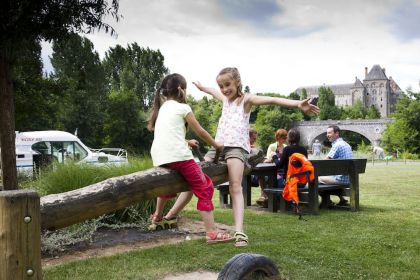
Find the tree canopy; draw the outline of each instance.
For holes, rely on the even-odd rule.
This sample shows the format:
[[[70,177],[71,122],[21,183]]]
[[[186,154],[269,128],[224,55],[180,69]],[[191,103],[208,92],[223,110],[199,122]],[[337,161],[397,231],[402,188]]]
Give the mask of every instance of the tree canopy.
[[[398,102],[396,108],[396,112],[392,115],[395,119],[394,123],[389,124],[383,135],[383,144],[388,152],[394,152],[406,152],[416,154],[420,154],[420,93],[415,93],[409,90],[407,94],[402,96]]]
[[[21,131],[46,130],[57,129],[71,132],[78,131],[78,136],[90,147],[121,147],[128,149],[130,153],[142,153],[149,150],[154,136],[146,128],[150,105],[146,106],[153,97],[157,85],[168,71],[164,64],[164,58],[160,51],[140,47],[134,43],[129,45],[125,48],[118,45],[114,48],[110,48],[104,60],[100,59],[90,40],[73,33],[60,39],[54,40],[51,59],[54,72],[48,76],[43,76],[41,70],[40,45],[35,43],[34,50],[24,59],[18,60],[14,67],[18,70],[14,83],[18,86],[16,93],[16,130]],[[139,50],[136,56],[129,56],[130,45]],[[141,79],[136,78],[136,73],[142,73]],[[159,59],[147,60],[151,57],[159,57]]]
[[[16,171],[14,99],[12,83],[13,77],[12,71],[18,57],[28,51],[31,46],[42,39],[49,40],[58,39],[72,32],[88,33],[96,29],[103,30],[112,34],[116,31],[103,20],[106,15],[118,20],[119,18],[118,10],[119,6],[119,0],[113,0],[109,3],[103,0],[41,0],[37,1],[25,0],[6,0],[0,2],[0,16],[1,20],[0,29],[0,138],[2,175],[4,189],[17,189]]]
[[[335,104],[335,96],[331,89],[327,87],[320,87],[319,90],[319,98],[318,105],[321,110],[319,117],[322,120],[326,120],[330,119],[334,120],[338,120],[341,118],[341,114],[340,110]]]

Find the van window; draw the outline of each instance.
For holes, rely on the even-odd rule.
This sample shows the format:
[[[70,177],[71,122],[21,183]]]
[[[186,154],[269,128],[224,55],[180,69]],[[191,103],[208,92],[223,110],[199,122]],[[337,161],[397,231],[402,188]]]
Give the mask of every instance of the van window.
[[[32,149],[38,152],[42,155],[48,155],[52,157],[52,158],[60,163],[62,163],[66,161],[71,160],[79,161],[87,157],[88,153],[79,143],[72,141],[47,141],[43,142],[39,142],[32,145]]]
[[[40,142],[33,144],[31,148],[33,149],[32,150],[39,152],[42,155],[50,155],[50,146],[46,144],[48,143],[46,142]]]
[[[77,161],[79,161],[87,157],[88,153],[79,143],[75,142],[64,142],[65,158]]]

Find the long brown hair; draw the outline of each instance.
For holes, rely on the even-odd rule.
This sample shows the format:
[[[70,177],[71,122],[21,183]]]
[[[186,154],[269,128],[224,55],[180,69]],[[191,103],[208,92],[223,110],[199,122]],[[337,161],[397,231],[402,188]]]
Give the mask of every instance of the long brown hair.
[[[181,74],[173,73],[175,74],[170,74],[165,77],[164,78],[161,83],[155,94],[153,110],[147,126],[150,131],[154,130],[155,125],[159,112],[161,106],[168,98],[173,99],[181,103],[186,103],[186,97],[185,92],[187,84],[185,79]]]

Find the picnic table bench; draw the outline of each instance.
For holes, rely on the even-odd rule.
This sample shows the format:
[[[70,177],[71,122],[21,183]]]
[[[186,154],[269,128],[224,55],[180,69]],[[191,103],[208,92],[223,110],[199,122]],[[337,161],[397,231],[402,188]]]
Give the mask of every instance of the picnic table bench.
[[[350,205],[338,207],[354,211],[359,211],[359,174],[365,172],[367,159],[340,159],[338,160],[311,160],[314,167],[314,181],[304,186],[298,188],[300,203],[306,206],[306,212],[314,214],[319,214],[319,208],[326,207],[331,195],[335,194],[339,191],[344,190],[344,194],[350,198]],[[268,196],[268,210],[272,212],[282,211],[287,211],[289,207],[289,203],[284,200],[282,196],[283,188],[277,188],[277,181],[276,177],[277,169],[274,163],[262,163],[254,167],[252,171],[242,179],[244,202],[245,206],[251,206],[251,175],[264,176],[269,177],[266,182],[265,191]],[[345,185],[331,185],[319,184],[318,180],[318,176],[328,176],[330,175],[349,175],[350,179],[350,183]],[[230,207],[229,182],[215,186],[219,191],[219,201],[222,208]],[[319,205],[318,195],[322,197],[321,205]]]
[[[269,177],[266,183],[266,187],[275,186],[277,181],[276,174],[277,170],[275,165],[271,163],[260,163],[253,168],[249,174],[244,176],[242,180],[242,184],[244,201],[244,206],[251,206],[251,197],[252,187],[259,187],[259,185],[253,185],[251,179],[251,175],[264,176]],[[221,208],[227,208],[231,207],[230,195],[229,190],[229,182],[225,182],[214,187],[219,191],[219,204]]]
[[[344,195],[349,197],[350,201],[349,206],[344,206],[336,207],[358,212],[359,208],[359,174],[365,172],[367,159],[338,159],[336,160],[310,160],[314,167],[314,181],[306,185],[298,187],[298,189],[300,204],[306,205],[306,212],[313,214],[319,214],[319,204],[318,195],[322,197],[321,204],[321,208],[326,207],[331,195],[337,194],[340,191],[344,190]],[[273,212],[282,211],[287,211],[288,203],[283,199],[282,195],[283,189],[272,187],[270,188],[264,189],[268,196],[268,209]],[[328,176],[331,175],[349,175],[350,180],[350,184],[335,184],[329,185],[323,184],[319,184],[318,179],[319,176]]]

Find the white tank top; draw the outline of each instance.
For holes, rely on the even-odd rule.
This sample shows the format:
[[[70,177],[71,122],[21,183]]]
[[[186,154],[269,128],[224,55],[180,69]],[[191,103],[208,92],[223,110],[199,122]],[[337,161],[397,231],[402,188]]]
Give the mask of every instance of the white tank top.
[[[249,133],[249,123],[250,113],[244,113],[244,97],[238,106],[237,99],[230,103],[229,103],[227,98],[223,98],[223,104],[222,114],[220,118],[215,139],[215,141],[223,143],[227,147],[237,147],[242,148],[248,152],[250,152]]]

